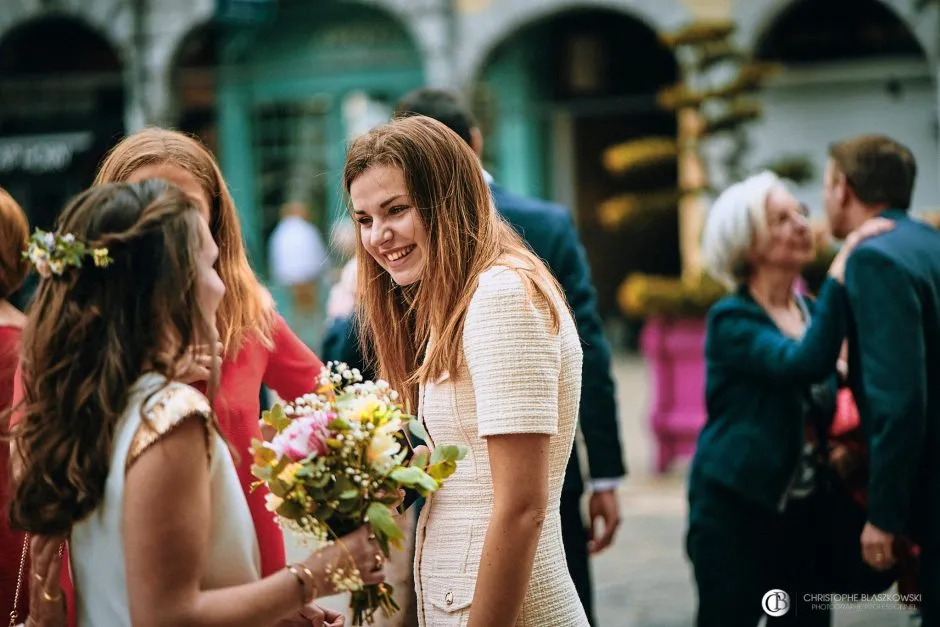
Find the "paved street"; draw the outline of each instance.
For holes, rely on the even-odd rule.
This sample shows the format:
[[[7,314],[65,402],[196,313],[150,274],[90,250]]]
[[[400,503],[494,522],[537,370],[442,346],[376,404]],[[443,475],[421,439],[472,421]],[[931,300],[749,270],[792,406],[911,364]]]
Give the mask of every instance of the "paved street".
[[[615,545],[593,562],[599,627],[690,627],[694,621],[695,591],[683,549],[686,510],[683,468],[664,476],[652,475],[652,443],[646,420],[648,397],[647,373],[642,360],[635,356],[618,357],[615,366],[621,412],[622,439],[626,443],[630,475],[619,493],[624,519]],[[892,610],[875,611],[870,609],[854,607],[836,612],[834,627],[914,627],[906,611]],[[341,597],[326,601],[330,606],[343,607],[344,601]],[[292,552],[297,558],[303,553],[292,548]],[[767,619],[766,627],[773,627],[773,619]]]

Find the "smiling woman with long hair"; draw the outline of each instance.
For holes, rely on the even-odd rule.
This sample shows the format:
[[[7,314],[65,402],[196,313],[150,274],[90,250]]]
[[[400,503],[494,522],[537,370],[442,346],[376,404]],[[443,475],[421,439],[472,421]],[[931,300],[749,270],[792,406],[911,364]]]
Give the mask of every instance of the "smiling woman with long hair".
[[[265,384],[284,398],[292,399],[309,392],[323,365],[316,355],[298,339],[275,309],[273,301],[252,270],[245,248],[238,212],[218,165],[207,149],[194,138],[173,130],[151,127],[130,135],[116,145],[101,164],[95,183],[132,182],[157,177],[173,183],[190,196],[206,223],[219,251],[216,268],[226,288],[217,315],[222,360],[220,380],[214,405],[223,434],[240,454],[237,469],[250,508],[261,549],[262,571],[267,575],[283,567],[285,562],[283,534],[265,506],[266,488],[251,489],[255,480],[250,471],[252,460],[248,453],[252,440],[262,438],[259,422],[261,385]],[[199,356],[207,365],[214,351]],[[204,387],[204,381],[188,381]]]
[[[359,231],[357,254],[363,347],[374,347],[380,374],[404,394],[424,422],[431,442],[463,443],[470,452],[443,489],[429,499],[418,523],[415,568],[420,624],[438,626],[588,625],[566,565],[561,535],[559,507],[563,479],[576,428],[580,392],[581,348],[563,293],[549,271],[495,211],[478,160],[466,142],[443,124],[426,117],[401,118],[356,139],[349,148],[343,181]]]
[[[35,262],[45,271],[24,332],[22,418],[13,431],[16,468],[11,514],[12,525],[41,537],[68,539],[80,627],[187,625],[249,626],[308,623],[311,600],[334,589],[326,573],[337,567],[360,572],[365,582],[380,583],[384,574],[373,567],[377,550],[365,527],[303,560],[262,579],[259,546],[230,450],[221,435],[208,397],[178,380],[189,368],[190,347],[217,341],[216,312],[226,290],[214,267],[219,251],[196,204],[184,192],[161,181],[95,186],[79,196],[62,211],[55,234],[42,239],[43,252]],[[51,601],[59,592],[49,591],[41,568],[34,575]],[[208,383],[211,398],[217,373],[214,367]],[[54,249],[65,261],[53,263]]]

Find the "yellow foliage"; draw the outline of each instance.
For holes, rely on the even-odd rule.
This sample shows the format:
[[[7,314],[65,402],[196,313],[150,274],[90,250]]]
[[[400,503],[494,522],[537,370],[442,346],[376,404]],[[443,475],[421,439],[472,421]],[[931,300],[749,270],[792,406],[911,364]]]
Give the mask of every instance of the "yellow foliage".
[[[710,91],[695,91],[685,84],[681,83],[663,88],[657,95],[657,103],[662,108],[671,111],[688,108],[697,108],[701,106],[704,101],[711,97]]]
[[[618,302],[622,310],[630,317],[641,318],[652,316],[660,316],[674,318],[703,316],[715,302],[728,292],[724,287],[703,274],[696,281],[684,282],[678,277],[665,277],[636,273],[628,276],[618,289]]]
[[[661,42],[666,46],[672,48],[683,45],[697,44],[724,39],[731,35],[736,29],[735,22],[728,20],[716,20],[712,21],[702,20],[694,22],[675,32],[660,35]]]
[[[603,155],[603,162],[606,169],[613,174],[623,173],[634,168],[658,165],[665,161],[674,161],[677,157],[677,147],[675,139],[666,137],[649,137],[616,145],[606,150]]]
[[[676,210],[678,203],[682,196],[682,192],[674,189],[668,190],[620,195],[602,202],[598,209],[598,220],[604,228],[613,229],[624,226],[633,216],[643,212],[665,211]]]

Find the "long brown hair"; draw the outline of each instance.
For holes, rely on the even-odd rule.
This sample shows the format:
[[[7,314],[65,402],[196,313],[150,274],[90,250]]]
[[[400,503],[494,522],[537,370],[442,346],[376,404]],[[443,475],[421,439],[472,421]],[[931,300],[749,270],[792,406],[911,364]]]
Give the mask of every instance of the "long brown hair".
[[[372,166],[393,166],[402,170],[409,193],[428,234],[428,255],[421,280],[409,286],[398,286],[357,240],[359,313],[362,324],[361,342],[364,351],[374,350],[381,376],[414,405],[416,398],[416,385],[440,377],[444,372],[457,373],[462,354],[462,336],[467,312],[481,273],[509,259],[522,278],[530,295],[544,298],[550,305],[553,332],[559,329],[559,313],[554,303],[562,292],[556,280],[505,220],[496,213],[479,161],[466,142],[444,124],[422,115],[396,119],[356,139],[349,148],[342,178],[347,197],[353,182]],[[433,331],[435,341],[422,362],[421,358]]]
[[[207,149],[196,139],[174,130],[150,127],[128,136],[115,146],[101,164],[94,184],[124,182],[136,171],[146,166],[169,165],[178,167],[192,175],[200,184],[210,201],[210,231],[219,248],[217,270],[227,290],[218,309],[217,320],[219,334],[226,355],[236,355],[248,333],[256,333],[263,344],[269,348],[273,345],[273,308],[267,300],[247,257],[237,211],[217,163]]]
[[[97,267],[87,258],[81,268],[67,267],[61,276],[42,278],[24,330],[22,367],[25,391],[22,420],[12,432],[23,473],[15,484],[10,514],[12,524],[29,532],[47,535],[63,534],[101,504],[109,471],[115,428],[127,404],[133,383],[146,371],[156,371],[170,379],[178,372],[187,347],[211,337],[211,322],[204,319],[197,300],[196,257],[199,248],[198,209],[184,193],[162,181],[153,180],[132,184],[111,184],[93,187],[76,197],[61,213],[56,230],[61,234],[69,233],[91,247],[106,247],[113,262],[108,267]]]

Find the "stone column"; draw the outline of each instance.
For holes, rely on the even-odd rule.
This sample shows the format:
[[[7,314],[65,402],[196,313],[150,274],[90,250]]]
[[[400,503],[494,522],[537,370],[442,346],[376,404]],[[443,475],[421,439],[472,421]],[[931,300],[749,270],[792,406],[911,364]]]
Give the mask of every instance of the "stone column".
[[[418,43],[422,52],[424,61],[425,81],[429,86],[440,88],[453,89],[458,87],[453,55],[454,51],[453,43],[453,21],[446,8],[441,7],[432,12],[415,15],[412,30],[418,35]]]
[[[454,35],[453,0],[358,0],[375,5],[397,16],[405,25],[422,55],[424,66],[425,81],[427,85],[442,88],[454,88],[458,85],[454,62]]]
[[[137,2],[132,25],[132,30],[128,35],[130,40],[128,60],[125,70],[125,80],[127,99],[125,122],[128,134],[149,125],[171,126],[176,121],[176,104],[172,81],[177,50],[189,32],[212,17],[215,8],[212,0],[148,0],[144,2]],[[143,13],[138,12],[142,7]]]

